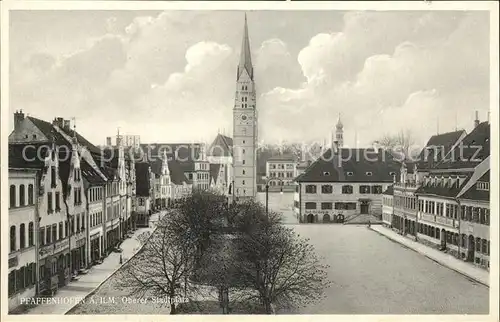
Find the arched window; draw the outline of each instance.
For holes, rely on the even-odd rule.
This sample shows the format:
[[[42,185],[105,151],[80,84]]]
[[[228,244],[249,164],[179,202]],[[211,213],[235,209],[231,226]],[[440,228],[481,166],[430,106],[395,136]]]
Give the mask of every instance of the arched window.
[[[16,240],[16,225],[15,227],[14,225],[10,227],[10,251],[15,251],[17,249]]]
[[[25,185],[23,184],[21,184],[19,188],[19,206],[24,206],[25,204]]]
[[[26,247],[25,241],[26,243],[25,236],[25,225],[23,222],[20,226],[20,249],[22,249]]]
[[[33,188],[34,190],[33,184],[29,184],[28,187],[28,203],[29,205],[33,205],[34,203],[34,192]]]
[[[15,185],[11,185],[10,188],[10,206],[11,208],[16,207],[16,189]]]
[[[33,222],[30,222],[28,228],[28,246],[30,247],[34,245],[34,226]]]

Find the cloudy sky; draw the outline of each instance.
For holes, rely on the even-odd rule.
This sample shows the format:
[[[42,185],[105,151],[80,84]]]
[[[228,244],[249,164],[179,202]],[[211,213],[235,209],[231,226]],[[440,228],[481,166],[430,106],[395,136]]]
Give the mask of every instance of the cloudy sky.
[[[456,126],[470,130],[475,110],[479,110],[481,119],[486,119],[489,106],[489,12],[440,11],[375,12],[307,11],[249,11],[248,16],[249,32],[256,77],[261,139],[266,142],[322,140],[330,135],[340,113],[345,129],[345,144],[354,145],[355,131],[361,146],[385,134],[410,129],[419,140],[425,140],[437,131],[438,118],[440,132],[455,130]],[[168,142],[198,140],[211,141],[220,128],[231,134],[236,70],[240,49],[244,15],[238,11],[13,11],[10,20],[10,114],[19,109],[48,121],[57,116],[77,119],[77,130],[96,144],[101,144],[120,127],[122,133],[140,135],[143,142]]]

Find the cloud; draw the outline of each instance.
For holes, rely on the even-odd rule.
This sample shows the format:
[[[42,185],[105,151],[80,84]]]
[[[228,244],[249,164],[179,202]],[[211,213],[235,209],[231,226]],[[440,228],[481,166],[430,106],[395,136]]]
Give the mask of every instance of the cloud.
[[[485,110],[489,108],[489,14],[482,12],[409,11],[405,12],[346,12],[341,20],[331,23],[329,14],[299,13],[307,18],[296,20],[298,13],[282,13],[282,20],[268,13],[255,12],[250,15],[250,34],[257,87],[260,138],[266,141],[322,139],[329,136],[340,112],[344,125],[346,143],[352,142],[356,131],[361,143],[368,143],[389,129],[410,128],[422,140],[435,132],[436,118],[440,119],[440,130],[453,130],[456,126],[469,128],[474,109]],[[51,119],[55,116],[78,117],[80,129],[85,130],[91,140],[114,134],[116,126],[143,137],[145,141],[168,141],[204,137],[210,141],[218,128],[231,128],[235,89],[235,79],[241,41],[242,15],[226,11],[169,11],[158,13],[141,13],[127,21],[117,12],[110,13],[102,22],[104,35],[89,35],[85,40],[88,46],[80,46],[69,55],[57,55],[40,50],[29,51],[30,46],[17,39],[11,51],[23,55],[11,55],[11,111],[20,108],[39,112],[42,118]],[[294,21],[308,23],[313,31],[307,32]]]

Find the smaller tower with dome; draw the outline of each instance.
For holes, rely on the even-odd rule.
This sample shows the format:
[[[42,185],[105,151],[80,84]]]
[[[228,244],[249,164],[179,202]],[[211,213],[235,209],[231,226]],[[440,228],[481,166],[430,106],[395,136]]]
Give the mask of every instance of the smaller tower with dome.
[[[335,137],[333,141],[336,141],[337,143],[338,148],[342,148],[343,146],[343,125],[341,121],[340,113],[339,112],[338,120],[336,126],[335,133]]]

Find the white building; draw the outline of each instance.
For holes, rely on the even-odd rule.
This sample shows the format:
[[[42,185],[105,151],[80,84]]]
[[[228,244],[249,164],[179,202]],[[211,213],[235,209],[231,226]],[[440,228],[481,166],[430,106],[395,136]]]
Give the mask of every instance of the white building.
[[[18,168],[20,166],[24,167],[24,165],[17,164],[9,159],[9,220],[10,234],[8,264],[8,308],[10,313],[21,305],[21,299],[31,298],[35,296],[37,292],[37,275],[38,271],[37,244],[36,239],[38,234],[36,233],[38,225],[37,204],[37,196],[39,189],[39,179],[40,173],[38,169]]]
[[[270,190],[276,186],[283,186],[283,188],[291,188],[293,192],[294,181],[293,181],[297,172],[296,166],[297,166],[296,158],[292,155],[278,155],[270,158],[266,161],[266,178],[269,182]]]

